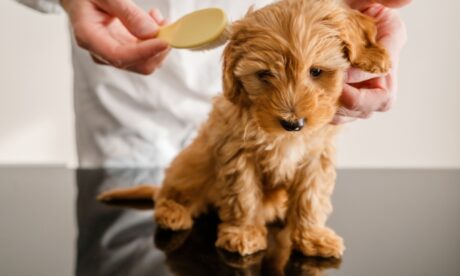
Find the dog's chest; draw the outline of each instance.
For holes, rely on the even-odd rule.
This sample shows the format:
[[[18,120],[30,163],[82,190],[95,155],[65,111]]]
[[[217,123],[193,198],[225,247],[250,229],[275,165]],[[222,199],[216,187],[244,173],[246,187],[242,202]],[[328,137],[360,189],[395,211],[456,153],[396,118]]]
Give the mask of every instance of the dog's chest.
[[[287,141],[285,142],[268,146],[261,152],[259,165],[260,165],[261,176],[263,180],[264,185],[273,187],[282,184],[288,184],[294,177],[296,172],[301,164],[307,160],[308,160],[308,144],[297,141]]]

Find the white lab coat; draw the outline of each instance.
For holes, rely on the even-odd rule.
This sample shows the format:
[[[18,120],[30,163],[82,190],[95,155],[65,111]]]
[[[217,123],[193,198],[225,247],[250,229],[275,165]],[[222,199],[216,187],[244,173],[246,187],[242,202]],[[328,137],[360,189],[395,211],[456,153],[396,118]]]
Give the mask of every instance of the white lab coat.
[[[161,68],[149,76],[143,76],[106,66],[96,65],[87,52],[77,47],[72,40],[72,55],[74,71],[74,96],[76,119],[76,137],[79,162],[80,167],[165,167],[174,157],[193,137],[200,124],[205,120],[210,109],[211,98],[221,92],[221,56],[222,48],[204,52],[195,52],[184,50],[172,50]],[[263,6],[273,0],[138,0],[137,3],[146,10],[156,6],[165,17],[173,21],[185,14],[205,7],[219,7],[224,9],[231,21],[243,16],[250,5]],[[17,1],[43,12],[58,12],[58,0],[17,0]]]

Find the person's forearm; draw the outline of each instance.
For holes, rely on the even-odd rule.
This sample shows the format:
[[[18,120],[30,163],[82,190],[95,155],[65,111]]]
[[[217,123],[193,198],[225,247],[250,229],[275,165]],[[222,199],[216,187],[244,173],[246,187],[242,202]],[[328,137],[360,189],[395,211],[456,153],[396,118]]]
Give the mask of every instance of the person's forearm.
[[[14,0],[17,1],[17,2],[36,10],[45,13],[58,13],[62,11],[61,7],[59,4],[59,0]]]

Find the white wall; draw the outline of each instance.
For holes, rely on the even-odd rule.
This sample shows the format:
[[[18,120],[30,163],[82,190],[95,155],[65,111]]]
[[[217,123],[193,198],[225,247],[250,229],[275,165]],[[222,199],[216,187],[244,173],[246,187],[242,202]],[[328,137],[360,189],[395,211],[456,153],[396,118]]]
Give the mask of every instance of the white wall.
[[[66,20],[65,15],[44,15],[18,4],[11,0],[1,0],[0,5],[0,163],[13,163],[66,164],[75,161],[73,132],[70,51]]]
[[[460,54],[459,16],[460,2],[451,0],[435,1],[415,1],[402,11],[409,33],[409,42],[402,56],[399,97],[394,107],[389,113],[375,115],[372,119],[347,125],[339,141],[339,166],[347,167],[460,167],[460,97]],[[71,93],[71,72],[66,21],[63,15],[40,15],[9,0],[0,2],[0,156],[0,164],[35,163],[44,164],[53,163],[70,164],[75,162]]]

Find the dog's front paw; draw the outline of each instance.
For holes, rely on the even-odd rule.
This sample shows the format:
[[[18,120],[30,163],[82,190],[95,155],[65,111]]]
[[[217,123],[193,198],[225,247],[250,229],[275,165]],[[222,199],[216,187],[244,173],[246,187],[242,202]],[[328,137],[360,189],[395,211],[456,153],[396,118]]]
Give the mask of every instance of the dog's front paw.
[[[339,236],[332,230],[326,227],[313,227],[303,231],[297,231],[293,233],[293,245],[295,249],[299,251],[303,254],[307,256],[330,257],[339,258],[342,256],[345,249],[343,242],[343,239]]]
[[[237,226],[224,224],[219,225],[218,237],[215,245],[220,248],[224,249],[230,252],[234,252],[238,253],[242,256],[252,254],[259,251],[266,249],[267,245],[267,229],[263,226]]]
[[[155,219],[159,226],[166,229],[175,230],[173,231],[182,230],[186,230],[191,229],[193,224],[193,220],[191,215],[189,211],[182,205],[172,200],[164,200],[159,202],[155,207]]]

